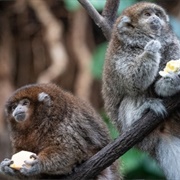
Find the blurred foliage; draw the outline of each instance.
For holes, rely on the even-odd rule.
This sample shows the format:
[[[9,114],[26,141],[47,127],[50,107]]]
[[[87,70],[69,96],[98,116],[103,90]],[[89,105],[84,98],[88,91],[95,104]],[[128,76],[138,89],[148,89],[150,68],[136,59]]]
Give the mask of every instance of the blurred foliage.
[[[76,0],[66,0],[64,1],[66,8],[70,11],[74,11],[78,9],[80,5],[78,1]],[[99,11],[102,11],[104,7],[106,0],[89,0],[94,7]],[[118,11],[119,13],[125,8],[135,3],[136,2],[138,1],[135,0],[121,0],[120,7]]]
[[[80,6],[79,2],[76,0],[65,0],[64,2],[67,10],[72,11],[73,11],[77,10]]]
[[[122,166],[121,170],[125,177],[125,179],[161,179],[165,179],[161,170],[155,161],[149,156],[147,154],[140,151],[134,148],[133,148],[130,150],[121,157]]]
[[[92,73],[94,77],[94,78],[99,79],[103,78],[102,77],[103,63],[104,65],[105,54],[107,47],[107,42],[103,43],[97,46],[93,54],[92,67]]]
[[[173,29],[173,30],[180,39],[180,29],[179,31],[180,27],[180,21],[176,18],[172,16],[170,16],[170,23]]]

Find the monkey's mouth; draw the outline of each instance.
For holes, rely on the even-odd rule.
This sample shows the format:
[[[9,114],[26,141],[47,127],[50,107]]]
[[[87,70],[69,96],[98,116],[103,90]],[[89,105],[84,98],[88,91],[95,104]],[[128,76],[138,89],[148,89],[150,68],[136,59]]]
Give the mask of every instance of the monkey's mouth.
[[[25,118],[25,113],[24,112],[20,112],[16,114],[15,115],[15,120],[19,122],[19,121],[23,121]]]

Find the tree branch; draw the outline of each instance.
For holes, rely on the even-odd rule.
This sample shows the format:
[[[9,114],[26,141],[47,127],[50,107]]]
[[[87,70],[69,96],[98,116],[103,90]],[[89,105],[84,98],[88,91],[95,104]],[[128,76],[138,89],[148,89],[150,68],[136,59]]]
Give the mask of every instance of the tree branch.
[[[75,172],[68,177],[66,177],[66,180],[79,180],[90,179],[98,175],[101,171],[109,166],[117,159],[131,148],[136,144],[141,141],[161,123],[163,122],[163,121],[162,117],[158,117],[151,111],[150,111],[140,119],[134,123],[130,129],[125,132],[114,141],[113,142],[109,144],[96,154],[84,163],[77,168]],[[174,109],[178,107],[179,104],[180,106],[180,93],[172,97],[164,99],[164,104],[167,109],[168,113],[168,114],[172,113]]]
[[[98,12],[92,5],[88,0],[78,0],[81,4],[86,10],[91,17],[98,26],[102,29],[103,33],[107,39],[108,40],[110,40],[112,26],[116,18],[118,8],[120,0],[107,0],[106,3],[105,7],[101,16]]]
[[[111,29],[117,17],[117,12],[119,7],[120,1],[121,0],[107,0],[103,11],[102,14],[102,15],[107,21],[110,25]]]

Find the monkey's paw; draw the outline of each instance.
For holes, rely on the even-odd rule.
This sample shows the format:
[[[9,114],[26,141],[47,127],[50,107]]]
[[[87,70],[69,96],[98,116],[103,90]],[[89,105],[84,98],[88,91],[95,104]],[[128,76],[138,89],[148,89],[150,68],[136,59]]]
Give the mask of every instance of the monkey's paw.
[[[16,170],[13,169],[9,166],[14,163],[13,162],[11,159],[6,158],[6,159],[3,160],[0,165],[0,172],[5,173],[3,174],[11,175],[12,176],[16,174]]]
[[[40,163],[37,155],[33,154],[32,156],[31,154],[31,158],[34,158],[33,162],[32,160],[25,160],[24,163],[25,163],[20,170],[21,173],[27,176],[30,176],[39,174],[41,172]]]
[[[154,110],[154,112],[157,116],[161,116],[164,117],[168,114],[167,113],[165,106],[162,104],[162,100],[158,99],[150,99],[148,102],[149,107],[153,112]]]
[[[148,52],[152,54],[159,52],[159,51],[161,48],[161,43],[157,40],[152,40],[146,44],[145,48],[144,48],[146,52]]]
[[[168,73],[161,78],[155,85],[155,90],[157,94],[164,97],[171,96],[179,92],[180,92],[180,72],[177,73],[171,72],[169,73]]]

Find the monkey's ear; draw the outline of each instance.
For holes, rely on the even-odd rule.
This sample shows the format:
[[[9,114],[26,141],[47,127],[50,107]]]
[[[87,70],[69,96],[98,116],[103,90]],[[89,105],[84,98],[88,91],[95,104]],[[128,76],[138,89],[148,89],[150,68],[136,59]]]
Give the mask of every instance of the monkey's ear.
[[[121,16],[123,17],[121,18],[119,23],[117,27],[119,28],[117,29],[122,29],[123,27],[127,27],[129,24],[130,26],[131,20],[128,16],[123,15],[125,16]]]
[[[169,22],[169,17],[170,16],[166,15],[166,21]]]
[[[51,99],[50,96],[46,93],[44,92],[42,92],[38,94],[38,100],[39,102],[43,102],[47,104],[48,105],[52,104],[51,103]]]

